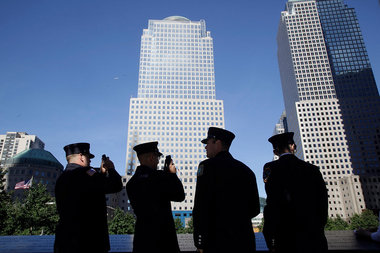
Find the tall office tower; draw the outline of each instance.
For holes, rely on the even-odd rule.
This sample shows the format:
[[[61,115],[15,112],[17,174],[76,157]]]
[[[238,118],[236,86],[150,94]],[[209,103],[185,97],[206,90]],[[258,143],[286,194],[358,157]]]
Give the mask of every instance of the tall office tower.
[[[0,135],[0,167],[5,164],[6,160],[11,158],[15,155],[25,150],[30,149],[44,149],[45,145],[36,135],[29,135],[24,132],[7,132],[6,135]]]
[[[346,6],[342,0],[289,0],[286,5],[286,9],[282,13],[277,37],[279,66],[288,125],[289,131],[294,131],[299,157],[320,167],[323,176],[326,182],[329,193],[329,213],[330,217],[340,216],[348,220],[355,213],[359,213],[365,208],[373,208],[379,205],[379,189],[371,182],[379,182],[379,159],[376,148],[376,136],[378,142],[379,128],[379,96],[370,66],[354,10]],[[372,185],[368,187],[368,179]]]
[[[286,111],[283,111],[279,120],[275,126],[273,133],[273,135],[279,134],[283,133],[288,132],[287,120],[286,115]]]
[[[288,132],[287,120],[286,115],[286,111],[283,111],[280,118],[276,124],[273,133],[273,135],[281,134],[287,132]],[[280,157],[274,154],[273,155],[273,160],[276,160]]]
[[[213,40],[209,31],[206,31],[205,21],[191,21],[186,18],[178,16],[173,16],[160,20],[149,20],[148,29],[144,29],[141,39],[141,45],[138,90],[138,98],[131,98],[130,103],[129,123],[127,147],[127,176],[133,174],[138,162],[133,146],[142,143],[152,141],[159,141],[159,150],[166,155],[171,155],[178,170],[178,174],[185,188],[186,198],[183,203],[172,203],[172,209],[176,216],[183,219],[191,216],[194,198],[196,174],[199,162],[206,159],[204,145],[199,141],[207,135],[207,131],[210,126],[224,128],[224,112],[222,100],[216,100],[213,49]],[[163,165],[163,158],[159,164]]]
[[[324,0],[318,0],[317,5],[318,9],[332,73],[337,97],[340,102],[342,115],[355,176],[359,175],[363,191],[365,202],[368,209],[380,209],[380,154],[379,150],[380,122],[380,102],[379,95],[367,52],[356,15],[355,10],[349,7],[341,0],[330,1]],[[330,15],[334,16],[333,20]]]

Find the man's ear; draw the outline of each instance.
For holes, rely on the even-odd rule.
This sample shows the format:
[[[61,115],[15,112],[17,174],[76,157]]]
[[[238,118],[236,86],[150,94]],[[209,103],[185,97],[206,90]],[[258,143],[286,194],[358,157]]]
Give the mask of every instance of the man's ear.
[[[280,149],[276,148],[274,150],[273,148],[273,153],[277,156],[281,155],[279,154],[279,150]]]
[[[291,144],[290,145],[290,150],[294,155],[297,151],[297,147],[295,143]]]
[[[79,153],[79,157],[80,161],[84,162],[83,157],[84,157],[82,153]]]

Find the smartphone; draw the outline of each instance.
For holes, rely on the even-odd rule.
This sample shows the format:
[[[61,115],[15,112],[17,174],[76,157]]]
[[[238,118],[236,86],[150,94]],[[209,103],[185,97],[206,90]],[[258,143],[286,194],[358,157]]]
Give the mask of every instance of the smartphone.
[[[169,156],[166,156],[164,164],[164,166],[163,170],[169,172],[169,166],[172,160],[171,155],[167,155]]]

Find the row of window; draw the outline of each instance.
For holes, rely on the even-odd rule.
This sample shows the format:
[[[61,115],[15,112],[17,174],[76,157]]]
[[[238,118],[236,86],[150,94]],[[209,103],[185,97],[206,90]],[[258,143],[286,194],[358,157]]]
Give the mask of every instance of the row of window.
[[[131,99],[131,103],[134,104],[150,104],[157,105],[155,104],[162,105],[160,104],[165,105],[165,104],[170,105],[194,105],[217,105],[222,106],[224,102],[220,101],[180,101],[166,100],[168,101],[162,100],[153,100],[155,101],[149,100],[145,100]]]
[[[165,90],[161,92],[156,90],[147,90],[141,89],[143,90],[139,90],[139,96],[143,96],[147,94],[147,95],[152,94],[156,94],[154,95],[160,94],[160,96],[165,97],[172,95],[176,95],[176,96],[180,94],[185,95],[192,95],[190,94],[197,95],[214,95],[215,93],[215,91],[209,90],[211,91],[205,90]]]
[[[149,29],[191,29],[200,29],[201,25],[199,22],[197,22],[189,21],[185,23],[172,22],[164,21],[166,20],[154,21],[152,20],[149,26]]]
[[[161,95],[151,93],[149,94],[139,94],[138,97],[141,98],[159,99],[158,98],[166,99],[170,98],[171,99],[206,99],[204,100],[212,99],[216,99],[216,97],[214,94],[210,95],[201,95],[189,94],[187,95],[181,94]],[[328,97],[331,98],[333,97]],[[326,96],[325,98],[327,98]]]
[[[171,43],[175,45],[182,43],[195,43],[204,46],[209,46],[212,41],[213,40],[209,37],[202,37],[182,38],[178,37],[162,38],[156,38],[143,36],[141,42],[141,48],[146,49],[148,49],[152,47],[157,43],[162,43],[160,42],[167,43]]]
[[[148,111],[140,109],[141,111],[131,109],[130,111],[131,119],[156,119],[160,120],[161,119],[166,120],[164,119],[181,120],[196,120],[196,115],[200,116],[201,115],[209,115],[213,116],[215,114],[216,116],[219,115],[223,115],[223,111],[217,112],[201,110],[203,111],[191,111],[193,110],[181,111],[178,110],[174,111],[160,111],[152,110]],[[194,115],[193,117],[189,116],[189,118],[185,116],[186,117],[180,117],[176,116],[176,117],[173,116],[169,118],[169,116],[161,116],[156,116],[147,116],[147,114],[172,115]],[[163,108],[162,110],[169,110],[171,109],[167,109]],[[217,117],[214,119],[218,120],[218,118]],[[199,116],[198,120],[200,120]],[[222,118],[219,119],[222,120]],[[136,116],[139,115],[141,116]]]
[[[176,68],[176,70],[172,70],[172,72],[158,71],[157,71],[153,69],[146,70],[148,71],[142,70],[140,71],[140,75],[146,75],[163,76],[167,77],[176,76],[189,76],[187,75],[194,76],[198,76],[202,77],[213,76],[213,71],[206,71],[209,69],[201,69],[202,71],[199,69],[188,67],[190,68]]]

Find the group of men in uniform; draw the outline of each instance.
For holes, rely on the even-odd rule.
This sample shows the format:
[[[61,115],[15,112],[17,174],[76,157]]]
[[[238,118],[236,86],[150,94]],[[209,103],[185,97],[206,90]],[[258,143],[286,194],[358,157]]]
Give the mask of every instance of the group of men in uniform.
[[[251,219],[261,212],[255,174],[243,163],[233,158],[229,151],[232,142],[235,136],[231,131],[210,126],[206,139],[201,141],[205,146],[208,158],[199,164],[193,212],[194,242],[198,252],[210,253],[237,252],[255,252],[256,248]],[[327,252],[327,245],[323,230],[327,219],[327,191],[318,167],[302,161],[295,156],[296,146],[293,140],[293,132],[272,136],[268,141],[272,143],[274,153],[281,158],[264,166],[264,179],[267,196],[267,204],[264,211],[264,235],[270,252]],[[94,157],[90,152],[88,143],[77,143],[65,146],[68,165],[56,183],[56,195],[57,207],[60,218],[56,233],[55,252],[107,252],[110,248],[106,215],[105,194],[117,192],[122,189],[121,179],[108,157],[103,157],[100,170],[90,167],[90,159]],[[177,170],[172,160],[166,170],[158,170],[159,159],[162,155],[157,148],[158,142],[150,142],[137,145],[133,148],[137,154],[140,164],[125,187],[136,218],[133,252],[160,252],[175,253],[180,252],[171,210],[171,201],[182,202],[185,198],[183,186],[176,174]]]

